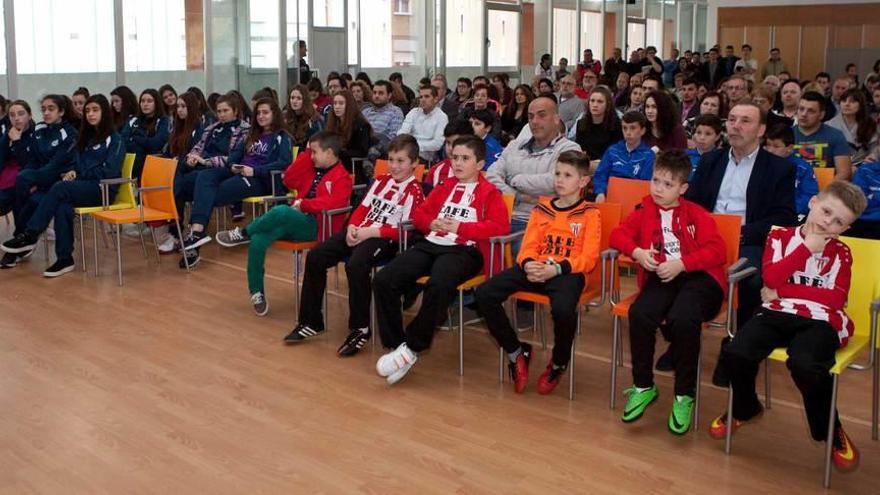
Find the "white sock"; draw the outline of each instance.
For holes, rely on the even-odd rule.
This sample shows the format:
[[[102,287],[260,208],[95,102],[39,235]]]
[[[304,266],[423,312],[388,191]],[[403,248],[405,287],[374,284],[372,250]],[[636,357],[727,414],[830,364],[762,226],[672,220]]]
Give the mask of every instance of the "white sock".
[[[650,390],[652,387],[643,388],[634,386],[634,387],[638,393],[641,393]]]
[[[360,328],[359,331],[364,334],[370,333],[368,332],[370,331],[369,327],[362,327],[364,328]]]

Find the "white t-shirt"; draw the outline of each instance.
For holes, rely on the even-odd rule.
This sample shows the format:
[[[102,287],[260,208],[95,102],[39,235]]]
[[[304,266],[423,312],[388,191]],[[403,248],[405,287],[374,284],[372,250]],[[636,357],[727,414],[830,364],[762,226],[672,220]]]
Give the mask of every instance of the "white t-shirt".
[[[665,261],[681,259],[681,245],[680,241],[675,235],[673,231],[672,224],[674,210],[671,209],[667,210],[660,209],[662,240],[663,244],[661,252]]]
[[[460,183],[455,186],[441,208],[436,219],[450,219],[455,220],[461,223],[472,223],[477,221],[477,214],[476,209],[471,206],[475,198],[474,192],[479,182],[471,183]],[[431,242],[440,245],[451,246],[459,244],[470,245],[476,245],[473,241],[460,242],[457,234],[453,233],[439,232],[432,230],[425,239]]]

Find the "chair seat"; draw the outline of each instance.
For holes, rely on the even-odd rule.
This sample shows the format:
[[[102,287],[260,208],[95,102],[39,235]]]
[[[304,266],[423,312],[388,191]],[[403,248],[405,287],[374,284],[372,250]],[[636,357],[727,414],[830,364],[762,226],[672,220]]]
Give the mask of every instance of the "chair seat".
[[[129,203],[110,204],[106,209],[102,206],[86,207],[78,207],[74,208],[74,213],[77,215],[84,215],[91,214],[96,212],[105,211],[115,211],[134,208],[136,205]]]
[[[256,203],[262,203],[265,198],[273,197],[269,195],[265,195],[263,196],[253,196],[242,199],[242,203],[249,203],[247,204]]]
[[[847,345],[843,348],[838,350],[835,355],[835,364],[829,372],[839,374],[851,364],[862,350],[868,347],[869,339],[868,335],[854,334],[848,341]],[[769,359],[784,362],[788,359],[787,348],[781,347],[776,349],[770,354]]]
[[[280,240],[274,242],[271,247],[278,249],[293,251],[298,251],[309,250],[315,248],[319,243],[316,241],[294,241]]]
[[[625,298],[619,302],[612,305],[611,312],[613,316],[624,317],[628,317],[628,313],[631,306],[637,297],[639,293],[635,293]]]
[[[478,275],[466,281],[458,286],[456,290],[467,290],[477,286],[487,281],[485,275]],[[417,279],[417,283],[424,285],[429,281],[430,277],[428,276],[424,276]]]
[[[137,208],[132,208],[114,211],[99,211],[92,213],[93,217],[104,222],[112,224],[125,224],[138,223],[142,221],[150,221],[173,220],[175,215],[164,211],[145,207],[141,216],[141,210]]]

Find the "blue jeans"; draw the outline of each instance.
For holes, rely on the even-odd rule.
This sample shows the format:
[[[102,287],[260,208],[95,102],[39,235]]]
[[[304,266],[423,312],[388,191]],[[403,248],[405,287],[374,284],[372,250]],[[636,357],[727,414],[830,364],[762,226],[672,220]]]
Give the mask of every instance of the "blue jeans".
[[[240,201],[247,197],[265,195],[271,193],[271,187],[268,180],[264,181],[257,177],[245,177],[232,173],[228,168],[216,168],[202,171],[197,174],[194,187],[194,198],[190,224],[199,224],[207,228],[212,211],[215,206],[226,206]]]
[[[54,220],[55,238],[55,251],[58,259],[68,259],[72,257],[74,242],[74,231],[73,220],[75,207],[86,206],[100,206],[102,201],[101,190],[97,181],[89,180],[57,181],[43,197],[33,214],[27,222],[27,231],[38,235],[46,230],[51,220]],[[110,197],[116,195],[112,190]]]

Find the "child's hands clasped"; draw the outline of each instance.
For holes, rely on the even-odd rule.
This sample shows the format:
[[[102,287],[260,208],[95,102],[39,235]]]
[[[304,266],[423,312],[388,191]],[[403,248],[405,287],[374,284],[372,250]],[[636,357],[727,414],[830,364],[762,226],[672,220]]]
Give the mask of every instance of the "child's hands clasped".
[[[527,278],[530,282],[539,283],[543,283],[557,275],[557,269],[555,264],[548,264],[536,261],[532,261],[525,264],[524,271],[526,272]]]
[[[656,273],[662,282],[669,282],[679,275],[684,269],[683,262],[679,259],[674,260],[670,260],[659,264],[656,269]]]
[[[635,248],[632,253],[631,256],[641,267],[647,271],[652,272],[656,271],[658,266],[655,260],[655,255],[659,253],[653,248],[649,249]]]

